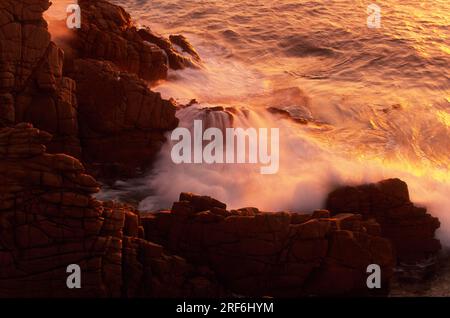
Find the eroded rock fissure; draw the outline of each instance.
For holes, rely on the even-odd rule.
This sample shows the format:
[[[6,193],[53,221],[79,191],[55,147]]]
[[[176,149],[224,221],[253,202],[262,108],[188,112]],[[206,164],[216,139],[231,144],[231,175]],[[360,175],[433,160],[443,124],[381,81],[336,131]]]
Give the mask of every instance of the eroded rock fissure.
[[[226,204],[209,197],[183,192],[171,210],[142,215],[129,206],[113,202],[102,202],[92,197],[101,187],[91,174],[106,179],[121,176],[134,176],[139,169],[148,167],[164,142],[164,133],[178,126],[175,103],[150,90],[147,82],[165,78],[168,68],[178,69],[194,66],[201,62],[197,52],[183,36],[172,36],[167,40],[146,28],[137,30],[132,24],[130,16],[121,8],[104,1],[79,0],[82,11],[82,27],[63,43],[66,55],[51,41],[42,13],[48,8],[48,0],[2,0],[0,10],[8,13],[0,16],[0,38],[2,45],[0,56],[0,241],[0,297],[218,297],[238,294],[248,296],[283,296],[363,294],[378,293],[366,287],[367,266],[374,263],[382,266],[382,293],[387,293],[397,260],[412,262],[437,253],[440,245],[433,235],[439,226],[438,220],[410,202],[406,184],[398,179],[387,180],[377,184],[342,188],[330,194],[326,209],[309,214],[260,212],[256,207],[228,211]],[[66,267],[73,262],[81,266],[83,281],[83,289],[68,289]],[[186,54],[175,51],[179,46]]]

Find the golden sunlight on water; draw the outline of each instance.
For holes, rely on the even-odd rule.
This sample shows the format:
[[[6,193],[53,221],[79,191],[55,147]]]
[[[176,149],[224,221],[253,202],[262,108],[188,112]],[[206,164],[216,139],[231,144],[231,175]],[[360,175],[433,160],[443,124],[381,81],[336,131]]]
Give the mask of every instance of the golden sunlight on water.
[[[450,243],[450,158],[449,154],[450,144],[450,4],[449,0],[405,1],[384,0],[376,1],[381,9],[381,28],[372,30],[367,27],[367,6],[372,2],[343,0],[311,1],[285,0],[276,1],[250,0],[233,1],[211,0],[114,0],[129,11],[139,25],[146,25],[163,34],[184,33],[194,45],[204,60],[202,69],[172,72],[169,81],[155,87],[166,97],[172,97],[183,102],[195,97],[203,105],[218,105],[249,108],[261,118],[247,125],[277,125],[282,128],[281,167],[279,176],[262,180],[259,176],[243,177],[248,171],[227,171],[228,178],[202,167],[189,171],[165,168],[162,163],[152,184],[176,178],[189,181],[193,191],[210,191],[220,199],[239,206],[251,204],[256,200],[269,209],[284,201],[286,208],[304,209],[320,206],[328,190],[337,183],[355,183],[389,177],[400,177],[409,183],[413,200],[426,205],[432,213],[439,216],[443,224],[440,236]],[[300,125],[264,115],[267,106],[289,109],[314,120],[318,125]],[[171,194],[158,193],[151,201],[173,201]],[[307,189],[321,195],[303,195],[301,189]],[[168,188],[168,193],[186,190]],[[193,117],[186,116],[184,120],[189,121]]]
[[[437,111],[437,115],[440,122],[441,122],[448,127],[450,127],[450,113],[449,113],[445,111]]]

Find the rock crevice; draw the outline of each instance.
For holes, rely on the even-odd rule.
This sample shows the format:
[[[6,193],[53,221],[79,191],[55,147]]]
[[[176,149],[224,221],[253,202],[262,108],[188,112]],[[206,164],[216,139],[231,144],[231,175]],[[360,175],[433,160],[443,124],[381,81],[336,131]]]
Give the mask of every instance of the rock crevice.
[[[128,206],[112,202],[100,202],[91,196],[99,190],[99,184],[90,176],[85,173],[82,164],[75,158],[61,154],[48,154],[43,144],[48,142],[52,136],[27,124],[20,124],[14,127],[0,130],[0,297],[215,297],[219,297],[224,292],[215,280],[214,273],[191,265],[184,259],[166,252],[162,246],[145,240],[139,214]],[[82,289],[69,289],[66,284],[68,275],[66,269],[71,264],[78,264],[81,269]]]
[[[65,28],[64,37],[54,37],[59,46],[52,42],[43,14],[50,5],[49,0],[4,0],[0,6],[0,39],[1,43],[0,62],[0,127],[12,126],[22,122],[30,122],[37,128],[49,132],[54,136],[48,145],[48,151],[54,153],[66,153],[82,160],[89,172],[104,180],[135,176],[150,168],[154,158],[165,140],[165,133],[179,125],[175,115],[176,105],[172,100],[166,100],[149,88],[149,83],[165,79],[170,62],[177,70],[199,62],[199,56],[183,36],[175,37],[177,43],[187,51],[187,57],[177,51],[170,41],[154,34],[148,29],[137,30],[127,12],[122,8],[104,1],[80,0],[82,24],[79,30],[67,30],[64,21],[51,21],[52,26]]]

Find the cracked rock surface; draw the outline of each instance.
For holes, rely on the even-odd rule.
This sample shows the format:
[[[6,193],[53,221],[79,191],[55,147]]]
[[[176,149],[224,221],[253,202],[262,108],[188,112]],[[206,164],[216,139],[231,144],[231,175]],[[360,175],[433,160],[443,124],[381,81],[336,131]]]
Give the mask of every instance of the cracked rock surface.
[[[133,26],[130,16],[122,8],[103,1],[80,0],[83,24],[80,30],[65,30],[66,41],[57,40],[61,47],[53,43],[43,14],[50,6],[49,0],[3,0],[0,6],[0,127],[7,127],[23,122],[30,122],[37,128],[51,133],[53,137],[47,146],[50,153],[64,153],[81,159],[91,173],[104,180],[136,176],[149,168],[165,139],[165,133],[178,126],[178,120],[175,116],[176,104],[171,100],[165,100],[149,88],[149,82],[165,78],[168,68],[166,55],[171,56],[180,55],[179,68],[185,67],[182,60],[188,58],[176,53],[170,41],[155,35],[144,29],[140,32]],[[193,54],[194,50],[184,37],[176,40]],[[152,35],[151,39],[144,40],[138,33]],[[152,42],[159,43],[163,48]]]
[[[334,213],[349,212],[360,212],[364,219],[374,218],[380,225],[382,235],[390,239],[394,245],[398,259],[402,262],[413,263],[434,255],[442,248],[439,240],[435,238],[435,231],[441,226],[438,218],[431,216],[424,207],[417,207],[410,201],[408,188],[406,183],[398,179],[389,179],[378,183],[358,186],[354,187],[350,186],[342,187],[329,194],[327,202],[327,208]]]
[[[369,264],[377,264],[381,266],[383,274],[383,286],[387,286],[392,274],[395,258],[389,241],[381,236],[379,226],[374,220],[363,221],[360,214],[339,214],[331,217],[329,211],[319,210],[307,215],[283,212],[279,213],[269,213],[261,212],[256,208],[246,208],[238,210],[226,210],[226,205],[212,198],[199,196],[188,193],[181,193],[179,202],[175,202],[170,211],[163,211],[143,216],[142,221],[147,239],[165,246],[169,251],[182,256],[194,264],[210,267],[227,288],[239,294],[255,296],[295,297],[306,295],[325,295],[368,294],[366,269]]]
[[[34,128],[29,124],[20,124],[14,127],[0,129],[0,297],[197,297],[218,297],[224,292],[215,280],[214,273],[204,268],[192,266],[183,258],[167,253],[162,246],[145,240],[139,214],[127,206],[111,202],[100,202],[91,196],[99,190],[99,184],[90,176],[86,174],[82,165],[77,159],[63,154],[47,154],[45,145],[52,135]],[[77,264],[81,268],[82,289],[68,289],[66,283],[67,275],[66,270],[70,264]]]

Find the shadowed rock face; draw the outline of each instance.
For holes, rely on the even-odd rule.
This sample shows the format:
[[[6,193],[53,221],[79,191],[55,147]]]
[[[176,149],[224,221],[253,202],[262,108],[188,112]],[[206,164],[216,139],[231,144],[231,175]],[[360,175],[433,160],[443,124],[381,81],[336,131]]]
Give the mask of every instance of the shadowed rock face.
[[[87,58],[110,61],[117,66],[120,70],[135,74],[146,81],[153,82],[166,79],[169,68],[177,70],[196,66],[200,61],[200,56],[184,36],[180,35],[172,36],[168,39],[151,31],[148,27],[138,29],[133,23],[129,14],[121,7],[102,0],[78,0],[81,10],[81,28],[70,32],[72,36],[58,39],[58,43],[63,46],[66,53],[66,68],[70,69],[73,60],[79,58]],[[65,21],[55,21],[51,23],[65,28]],[[185,54],[180,53],[173,44],[178,45]]]
[[[135,176],[139,172],[149,168],[164,141],[165,132],[176,127],[178,123],[173,102],[162,99],[160,95],[151,91],[144,80],[156,80],[164,77],[167,70],[165,53],[156,45],[142,40],[131,23],[129,15],[121,8],[102,1],[79,1],[82,8],[82,29],[67,37],[68,43],[63,43],[66,55],[51,41],[46,21],[41,17],[50,4],[47,0],[4,0],[0,5],[0,39],[1,43],[0,60],[0,128],[22,122],[30,122],[37,128],[47,131],[54,136],[47,146],[50,153],[65,153],[84,160],[90,172],[104,179]]]
[[[166,246],[171,252],[182,256],[194,264],[207,265],[216,273],[218,278],[228,289],[240,294],[254,296],[295,297],[305,295],[319,295],[370,294],[366,284],[367,276],[366,269],[369,264],[378,264],[382,267],[384,292],[387,288],[395,262],[389,241],[379,236],[379,225],[373,221],[364,222],[359,214],[341,214],[331,218],[328,211],[319,210],[310,215],[303,215],[292,213],[264,213],[255,208],[248,208],[228,211],[225,204],[211,198],[182,193],[179,202],[175,202],[171,211],[160,212],[141,217],[147,239]]]
[[[92,58],[100,60],[107,60],[112,62],[122,70],[136,74],[143,79],[153,82],[167,77],[168,66],[166,63],[166,58],[164,53],[157,45],[143,41],[132,24],[130,15],[122,8],[104,1],[80,0],[79,4],[81,8],[81,29],[77,31],[71,46],[76,52],[77,57],[82,58]]]
[[[108,176],[112,178],[127,176],[132,177],[138,170],[143,171],[150,166],[159,150],[165,141],[164,132],[176,128],[179,120],[175,117],[176,108],[173,102],[162,99],[159,93],[151,92],[144,81],[136,76],[128,73],[119,71],[109,62],[84,59],[76,59],[74,63],[72,76],[77,83],[78,117],[80,128],[79,136],[83,150],[83,160],[96,175],[104,177]]]
[[[84,168],[78,160],[63,154],[47,154],[43,143],[47,143],[51,137],[48,133],[38,130],[27,124],[21,124],[13,128],[0,128],[0,297],[130,297],[137,296],[160,297],[219,297],[223,291],[214,281],[214,274],[207,269],[192,266],[183,259],[166,253],[162,246],[143,240],[144,233],[139,221],[139,215],[129,207],[114,203],[103,203],[90,196],[99,190],[97,181],[84,173]],[[68,289],[66,285],[67,274],[66,269],[69,264],[78,264],[82,271],[82,289]]]
[[[43,12],[49,7],[49,2],[45,0],[24,1],[20,0],[5,0],[0,2],[0,41],[1,45],[0,56],[0,126],[6,126],[21,122],[33,122],[36,127],[48,131],[56,136],[49,145],[49,151],[62,152],[78,156],[81,152],[77,136],[78,130],[75,91],[75,82],[63,75],[63,52],[51,42],[46,23],[42,17]]]
[[[389,238],[393,243],[401,260],[415,259],[437,251],[440,245],[433,235],[440,222],[410,202],[406,184],[398,180],[388,180],[375,185],[342,188],[329,195],[328,206],[331,211],[319,210],[310,215],[287,213],[264,213],[255,208],[227,210],[225,204],[209,197],[183,193],[170,211],[141,216],[130,207],[116,203],[98,201],[91,196],[99,190],[99,184],[89,175],[76,157],[83,158],[90,168],[103,176],[112,174],[100,170],[109,166],[117,167],[117,174],[127,174],[148,165],[164,140],[164,133],[177,125],[174,105],[149,89],[143,79],[157,79],[163,75],[166,61],[158,58],[164,50],[171,63],[185,63],[180,54],[172,56],[173,44],[156,36],[145,39],[131,26],[129,16],[120,8],[101,1],[80,0],[81,6],[88,6],[86,21],[89,27],[80,34],[81,46],[70,51],[70,65],[63,68],[63,53],[51,40],[42,13],[50,6],[47,0],[1,0],[0,8],[0,297],[218,297],[234,293],[253,296],[280,296],[366,294],[366,265],[374,263],[382,267],[382,293],[387,291],[395,260]],[[66,285],[68,264],[79,264],[82,271],[82,290],[69,290]],[[171,39],[188,52],[191,48],[179,36]],[[149,45],[146,41],[156,44],[136,55],[134,51]],[[105,41],[95,37],[105,31]],[[90,36],[101,45],[96,49]]]
[[[351,213],[358,212],[366,219],[373,218],[380,224],[382,235],[390,239],[395,247],[397,256],[400,261],[409,262],[415,262],[436,254],[441,248],[440,242],[435,237],[435,231],[439,228],[440,224],[438,218],[434,217],[427,213],[427,209],[422,207],[417,207],[410,201],[408,188],[406,183],[398,179],[390,179],[375,184],[371,184],[353,187],[349,186],[340,188],[330,194],[327,201],[327,208],[334,213],[338,213],[347,212]]]
[[[85,173],[83,166],[77,159],[63,154],[47,154],[45,145],[52,136],[25,123],[13,127],[0,129],[0,281],[0,297],[217,297],[229,295],[292,297],[308,295],[369,295],[375,293],[366,287],[368,264],[377,264],[381,267],[382,289],[375,294],[388,292],[396,260],[390,240],[381,236],[384,230],[373,218],[368,219],[366,214],[340,213],[318,210],[311,214],[261,212],[257,208],[248,207],[237,210],[227,210],[226,204],[207,196],[183,193],[170,210],[141,215],[128,206],[110,202],[100,202],[91,196],[100,189],[95,179]],[[387,180],[376,185],[380,193],[392,195],[398,204],[407,199],[407,193],[400,180]],[[71,264],[79,264],[82,270],[83,289],[71,290],[66,287],[66,267]],[[376,202],[389,202],[378,196]],[[406,242],[392,241],[397,244]]]

